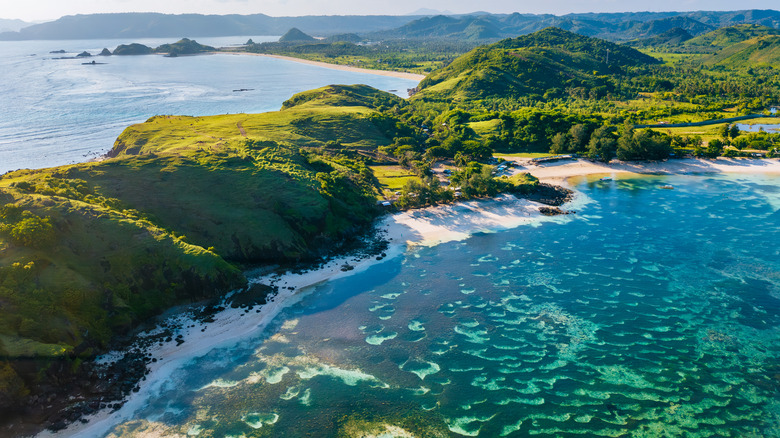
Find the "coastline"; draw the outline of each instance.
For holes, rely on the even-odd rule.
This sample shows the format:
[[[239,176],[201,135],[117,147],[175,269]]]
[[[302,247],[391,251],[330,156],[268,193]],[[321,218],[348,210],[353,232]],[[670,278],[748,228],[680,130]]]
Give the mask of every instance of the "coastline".
[[[360,73],[364,73],[390,77],[420,81],[425,78],[425,75],[403,72],[369,69],[344,65],[334,64],[317,61],[306,60],[304,59],[280,55],[243,52],[213,52],[219,54],[246,56],[257,56],[266,57],[290,61],[338,70]]]
[[[416,246],[432,246],[446,242],[464,239],[476,233],[494,232],[536,222],[567,220],[560,217],[544,217],[539,211],[540,204],[505,194],[493,199],[483,199],[398,213],[381,218],[376,228],[390,244],[382,257],[364,257],[359,259],[352,255],[335,258],[319,268],[299,273],[270,274],[250,279],[250,283],[278,287],[278,293],[266,303],[255,308],[228,308],[213,315],[212,321],[207,323],[196,321],[189,312],[176,315],[165,321],[180,328],[173,336],[181,335],[182,344],[172,341],[153,345],[144,352],[157,360],[148,364],[149,372],[140,384],[140,389],[129,396],[119,410],[110,413],[108,409],[83,417],[88,423],[74,422],[58,432],[42,431],[37,437],[83,436],[87,437],[104,436],[117,424],[127,420],[165,385],[169,376],[186,363],[216,348],[226,347],[243,339],[259,336],[281,311],[295,304],[315,290],[317,285],[365,271],[372,266],[402,256],[408,248]],[[105,354],[108,361],[117,360],[125,351]],[[347,263],[353,268],[345,271],[341,268]]]
[[[574,161],[564,161],[540,165],[534,165],[530,163],[530,159],[524,159],[505,157],[508,161],[513,161],[518,164],[517,172],[527,172],[538,178],[541,182],[553,184],[566,184],[569,178],[596,175],[628,176],[633,175],[710,174],[717,173],[758,174],[775,174],[780,175],[780,160],[774,159],[727,158],[707,159],[692,158],[674,159],[663,161],[651,161],[631,162],[613,161],[609,163],[604,163],[578,159]]]
[[[492,232],[545,222],[570,221],[570,216],[543,216],[539,211],[540,204],[506,194],[493,199],[482,199],[403,212],[387,216],[379,221],[377,228],[390,243],[383,258],[346,256],[333,259],[320,268],[298,273],[271,274],[250,279],[251,283],[275,286],[279,291],[268,303],[255,308],[227,308],[213,316],[213,320],[207,323],[197,322],[188,314],[176,315],[169,320],[181,328],[174,334],[181,335],[184,342],[179,346],[175,341],[156,344],[145,351],[157,360],[149,365],[149,373],[140,385],[140,390],[127,398],[122,408],[111,413],[107,409],[86,417],[87,423],[75,422],[59,432],[43,431],[38,437],[85,436],[103,436],[117,424],[132,418],[137,411],[166,384],[167,378],[188,362],[206,354],[216,348],[227,347],[243,339],[259,336],[283,310],[295,304],[315,290],[317,285],[364,271],[375,265],[401,256],[410,248],[417,246],[434,246],[441,243],[466,239],[476,233]],[[567,183],[569,178],[601,174],[621,174],[751,173],[780,174],[780,160],[706,160],[687,159],[663,162],[623,163],[618,161],[608,165],[580,160],[536,167],[521,160],[520,172],[531,172],[546,183]],[[567,208],[576,209],[590,201],[578,193],[572,202],[565,204]],[[347,270],[341,269],[346,263],[354,269]]]

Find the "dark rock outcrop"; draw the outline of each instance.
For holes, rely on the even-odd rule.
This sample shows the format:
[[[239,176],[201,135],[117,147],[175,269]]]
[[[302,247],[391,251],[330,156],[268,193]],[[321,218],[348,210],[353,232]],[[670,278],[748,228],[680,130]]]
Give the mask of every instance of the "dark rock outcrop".
[[[560,206],[572,200],[574,192],[566,188],[544,183],[540,183],[536,191],[526,196],[527,199],[551,206]]]

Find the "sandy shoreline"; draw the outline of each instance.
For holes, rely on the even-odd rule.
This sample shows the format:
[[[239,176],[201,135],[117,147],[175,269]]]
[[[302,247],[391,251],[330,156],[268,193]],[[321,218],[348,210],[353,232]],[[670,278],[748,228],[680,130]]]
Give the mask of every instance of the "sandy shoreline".
[[[307,60],[293,57],[278,55],[254,53],[242,52],[215,52],[221,54],[248,56],[257,56],[273,58],[296,62],[306,64],[338,70],[392,77],[420,81],[425,77],[425,75],[403,72],[369,69],[351,66],[327,63],[323,62]]]
[[[167,383],[167,378],[188,362],[217,348],[229,346],[241,340],[260,335],[281,311],[299,301],[314,290],[316,285],[364,271],[372,266],[403,255],[407,248],[417,245],[431,246],[444,242],[464,239],[477,232],[493,232],[539,221],[563,220],[543,216],[537,211],[540,204],[506,195],[493,199],[486,199],[405,212],[387,216],[379,222],[378,229],[390,243],[382,260],[371,257],[360,259],[350,256],[334,259],[318,269],[300,273],[273,274],[250,279],[251,283],[259,283],[279,287],[279,293],[268,303],[253,309],[229,308],[216,314],[211,323],[195,322],[187,313],[170,318],[171,325],[182,327],[173,336],[182,335],[183,343],[170,342],[154,345],[146,351],[158,360],[148,365],[150,372],[140,386],[139,392],[131,394],[121,409],[113,413],[106,410],[85,418],[90,422],[83,424],[78,422],[57,433],[43,432],[38,437],[53,437],[68,436],[91,437],[103,436],[117,424],[134,418],[134,414]],[[345,263],[355,268],[348,271],[340,270]],[[123,353],[116,352],[108,354],[115,359]]]
[[[57,433],[43,432],[40,437],[76,436],[83,437],[103,436],[117,424],[134,418],[136,412],[168,382],[167,378],[188,362],[207,353],[216,348],[229,346],[239,341],[257,336],[286,308],[290,307],[312,292],[318,284],[362,272],[374,265],[402,256],[408,248],[418,245],[432,246],[444,242],[464,239],[476,233],[492,232],[545,222],[572,220],[570,216],[545,217],[539,214],[539,204],[505,194],[494,199],[472,201],[398,213],[382,219],[378,226],[390,243],[383,260],[370,257],[358,260],[351,256],[334,259],[321,268],[302,273],[290,273],[253,278],[249,281],[279,287],[279,292],[269,303],[254,309],[229,308],[215,315],[212,323],[197,323],[184,314],[174,317],[182,329],[173,335],[181,334],[185,342],[181,345],[171,342],[153,346],[148,351],[158,361],[150,364],[150,370],[138,393],[133,393],[121,409],[112,413],[106,410],[85,418],[90,420],[85,424],[77,422]],[[601,164],[580,160],[536,166],[530,164],[527,159],[518,159],[519,171],[531,173],[545,182],[560,183],[571,177],[604,174],[754,173],[780,174],[780,160],[675,160],[663,162]],[[566,208],[577,210],[589,200],[580,194]],[[340,270],[345,263],[355,268],[347,271]]]
[[[692,158],[668,160],[655,162],[626,162],[614,161],[608,164],[583,160],[563,161],[538,165],[531,164],[529,159],[507,158],[506,159],[517,162],[519,172],[529,172],[543,182],[554,184],[564,184],[568,178],[583,176],[604,174],[614,176],[622,175],[689,174],[735,173],[748,174],[775,174],[780,175],[780,159],[746,159],[738,158],[698,159]]]

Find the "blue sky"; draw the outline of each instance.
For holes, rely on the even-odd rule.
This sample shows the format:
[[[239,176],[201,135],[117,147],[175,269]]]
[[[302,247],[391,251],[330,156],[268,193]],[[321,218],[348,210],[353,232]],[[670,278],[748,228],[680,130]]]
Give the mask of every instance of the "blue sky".
[[[780,9],[780,0],[744,0],[736,2],[732,0],[518,0],[430,0],[426,1],[412,0],[184,0],[0,0],[0,18],[14,18],[29,21],[52,20],[66,15],[114,12],[159,12],[168,13],[243,14],[262,13],[275,16],[314,15],[360,15],[375,14],[404,15],[422,8],[451,11],[455,13],[465,13],[477,10],[499,13],[517,12],[526,13],[550,13],[560,15],[573,12],[672,11],[756,9]]]

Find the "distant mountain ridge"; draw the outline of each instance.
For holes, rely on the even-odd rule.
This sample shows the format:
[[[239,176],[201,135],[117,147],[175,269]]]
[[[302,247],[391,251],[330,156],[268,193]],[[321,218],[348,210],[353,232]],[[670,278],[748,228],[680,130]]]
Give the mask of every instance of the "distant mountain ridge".
[[[683,43],[694,38],[689,32],[681,28],[677,27],[669,30],[659,35],[658,35],[644,39],[640,39],[626,43],[628,45],[632,47],[652,47],[674,45],[682,44]]]
[[[630,41],[625,44],[632,47],[661,48],[679,53],[711,54],[711,57],[701,59],[705,64],[715,64],[726,67],[746,67],[748,62],[764,63],[773,64],[780,60],[776,51],[774,39],[780,36],[780,29],[754,24],[741,24],[733,26],[719,28],[695,37],[685,30],[680,28],[675,28],[656,36]]]
[[[532,33],[548,27],[556,27],[583,35],[615,41],[626,41],[657,36],[676,28],[682,29],[694,36],[716,29],[741,24],[753,24],[780,29],[780,12],[776,10],[742,10],[736,11],[583,13],[558,16],[547,14],[493,14],[478,12],[469,14],[382,16],[325,16],[271,17],[263,14],[245,15],[220,15],[137,13],[78,15],[62,17],[56,21],[28,26],[17,32],[0,32],[0,40],[127,38],[196,36],[201,37],[255,35],[281,35],[294,27],[309,35],[320,36],[353,33],[372,40],[401,38],[454,38],[468,40],[494,40]]]
[[[175,15],[156,13],[114,13],[65,16],[55,21],[29,26],[17,32],[0,32],[0,40],[87,39],[112,38],[112,39],[158,37],[204,37],[258,35],[282,35],[291,28],[296,27],[307,33],[327,35],[339,33],[365,33],[402,26],[416,17],[404,16],[327,16],[271,17],[263,14],[245,15],[212,15],[190,14]]]
[[[29,23],[21,20],[15,19],[4,19],[0,18],[0,32],[15,32],[25,27],[32,25],[34,23]]]
[[[680,28],[693,36],[700,35],[719,28],[748,23],[776,28],[780,28],[780,12],[772,10],[747,10],[745,11],[713,12],[675,12],[607,13],[569,14],[564,16],[523,14],[478,14],[455,16],[439,16],[419,18],[395,29],[371,33],[368,37],[376,39],[388,38],[457,38],[470,40],[477,39],[497,39],[532,33],[548,27],[555,27],[588,36],[614,41],[626,41],[657,36],[676,28]],[[479,33],[465,31],[475,27],[485,30]]]

